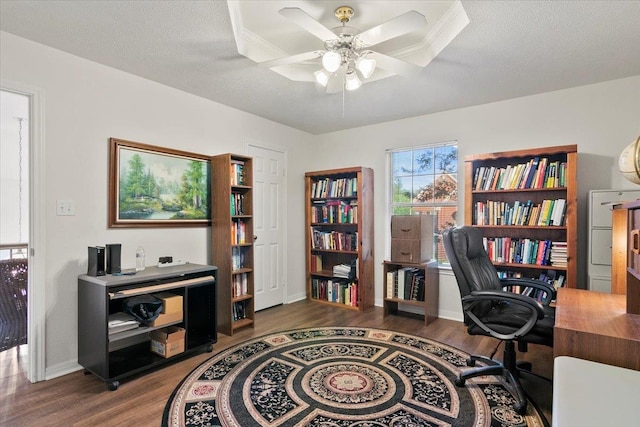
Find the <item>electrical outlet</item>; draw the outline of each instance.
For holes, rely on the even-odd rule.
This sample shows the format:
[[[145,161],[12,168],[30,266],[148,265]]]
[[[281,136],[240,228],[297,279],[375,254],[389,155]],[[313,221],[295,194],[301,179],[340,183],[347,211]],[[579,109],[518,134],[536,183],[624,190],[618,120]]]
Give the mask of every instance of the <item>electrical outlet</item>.
[[[76,214],[75,205],[75,200],[56,200],[56,214],[59,216],[72,216]]]

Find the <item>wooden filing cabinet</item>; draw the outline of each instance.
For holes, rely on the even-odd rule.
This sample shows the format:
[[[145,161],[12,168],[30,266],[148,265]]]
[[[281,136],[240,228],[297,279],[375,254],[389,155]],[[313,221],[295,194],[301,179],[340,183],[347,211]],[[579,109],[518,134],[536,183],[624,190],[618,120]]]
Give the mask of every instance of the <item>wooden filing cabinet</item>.
[[[420,263],[428,261],[433,258],[433,215],[394,215],[391,219],[391,261],[405,263]]]

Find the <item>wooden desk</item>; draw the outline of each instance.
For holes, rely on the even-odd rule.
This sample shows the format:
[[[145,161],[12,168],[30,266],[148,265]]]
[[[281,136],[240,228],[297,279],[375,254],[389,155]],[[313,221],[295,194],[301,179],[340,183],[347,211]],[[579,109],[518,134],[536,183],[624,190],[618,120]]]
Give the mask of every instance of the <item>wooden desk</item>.
[[[622,367],[636,370],[640,370],[640,315],[626,313],[626,299],[625,295],[608,294],[572,288],[562,288],[558,290],[554,334],[554,357],[563,356],[569,356]]]

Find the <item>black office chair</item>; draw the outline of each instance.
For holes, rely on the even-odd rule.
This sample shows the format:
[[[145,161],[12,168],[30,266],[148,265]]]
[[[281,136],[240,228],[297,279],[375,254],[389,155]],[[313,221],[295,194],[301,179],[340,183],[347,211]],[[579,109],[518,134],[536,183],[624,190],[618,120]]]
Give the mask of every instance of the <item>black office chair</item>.
[[[467,379],[484,375],[501,375],[507,380],[511,393],[516,400],[514,408],[518,414],[526,413],[527,400],[518,376],[523,370],[531,371],[531,363],[516,362],[515,341],[520,351],[526,351],[528,343],[540,344],[553,346],[553,330],[555,319],[555,309],[547,305],[555,298],[555,291],[552,285],[537,280],[516,278],[500,279],[483,246],[482,234],[479,229],[468,226],[462,226],[447,229],[443,233],[444,246],[458,284],[461,296],[465,323],[469,334],[490,336],[502,341],[504,345],[503,362],[484,356],[472,355],[467,361],[467,366],[475,366],[476,361],[481,361],[487,365],[465,370],[456,380],[456,385],[463,387]],[[538,291],[543,297],[541,302],[531,297],[505,290],[509,286],[529,287]]]

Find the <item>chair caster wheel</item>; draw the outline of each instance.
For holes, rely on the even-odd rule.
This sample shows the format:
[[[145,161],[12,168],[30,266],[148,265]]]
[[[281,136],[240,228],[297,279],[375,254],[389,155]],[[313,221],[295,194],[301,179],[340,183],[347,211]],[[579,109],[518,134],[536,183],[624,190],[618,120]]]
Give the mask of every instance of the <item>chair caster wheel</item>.
[[[454,384],[459,387],[463,387],[465,384],[466,380],[460,377],[458,377],[454,380]]]
[[[207,352],[209,353],[213,352],[213,345],[208,345],[206,349]]]
[[[466,365],[469,367],[474,367],[476,365],[476,361],[473,359],[470,358],[466,360]]]
[[[108,388],[110,391],[114,391],[117,390],[120,384],[119,381],[115,381],[108,383]]]
[[[525,415],[527,408],[527,402],[521,403],[519,402],[514,404],[514,410],[520,415]]]

